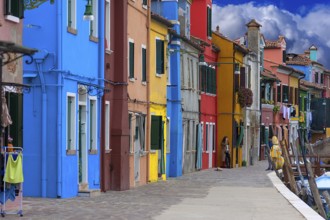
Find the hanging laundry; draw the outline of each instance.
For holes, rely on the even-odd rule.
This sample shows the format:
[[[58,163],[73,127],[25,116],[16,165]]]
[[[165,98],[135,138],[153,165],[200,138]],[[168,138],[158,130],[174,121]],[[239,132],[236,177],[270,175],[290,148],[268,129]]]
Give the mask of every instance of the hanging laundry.
[[[23,154],[19,153],[15,161],[12,154],[9,155],[5,172],[4,181],[10,183],[22,183],[24,180],[23,176],[22,161],[22,155]]]

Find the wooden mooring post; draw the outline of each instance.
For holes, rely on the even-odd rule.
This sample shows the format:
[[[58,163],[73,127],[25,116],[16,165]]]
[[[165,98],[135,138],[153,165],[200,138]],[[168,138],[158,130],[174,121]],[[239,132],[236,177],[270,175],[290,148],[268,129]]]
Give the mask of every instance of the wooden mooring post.
[[[288,179],[291,191],[297,195],[299,194],[298,187],[297,189],[297,184],[296,184],[293,172],[290,161],[289,156],[287,149],[286,142],[284,139],[283,141],[281,141],[282,154],[284,158],[284,162],[283,171],[284,176]]]

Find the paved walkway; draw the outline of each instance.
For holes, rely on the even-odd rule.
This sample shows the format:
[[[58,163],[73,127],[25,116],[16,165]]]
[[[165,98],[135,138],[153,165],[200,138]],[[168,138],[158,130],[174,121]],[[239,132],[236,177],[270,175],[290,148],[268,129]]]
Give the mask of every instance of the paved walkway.
[[[299,219],[323,219],[291,193],[277,178],[273,172],[265,172],[266,162],[262,161],[251,167],[234,169],[225,169],[219,172],[213,169],[187,174],[180,178],[170,179],[165,182],[153,183],[130,190],[119,192],[113,191],[101,194],[101,196],[91,198],[57,199],[24,198],[23,207],[24,217],[18,219],[57,219],[63,220],[70,219],[76,220],[116,219],[180,219],[245,219],[261,220],[268,219],[292,220]],[[17,219],[16,215],[7,215],[5,219]],[[282,191],[283,195],[277,191]]]

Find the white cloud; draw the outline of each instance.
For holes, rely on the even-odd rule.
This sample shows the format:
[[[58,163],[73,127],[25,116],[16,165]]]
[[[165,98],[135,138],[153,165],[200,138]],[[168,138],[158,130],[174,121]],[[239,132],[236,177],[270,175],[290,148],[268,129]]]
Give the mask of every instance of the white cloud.
[[[304,15],[296,14],[280,9],[273,5],[267,5],[257,6],[252,2],[244,4],[236,5],[229,5],[222,7],[213,4],[213,20],[212,18],[213,30],[218,24],[220,28],[220,32],[232,39],[236,39],[243,35],[247,31],[246,24],[252,19],[254,19],[262,25],[261,32],[265,35],[266,39],[276,39],[280,35],[285,35],[287,42],[287,51],[295,53],[303,53],[307,48],[313,44],[319,48],[318,61],[330,69],[330,5],[317,5],[308,12],[307,13],[305,8],[299,9],[305,11]]]

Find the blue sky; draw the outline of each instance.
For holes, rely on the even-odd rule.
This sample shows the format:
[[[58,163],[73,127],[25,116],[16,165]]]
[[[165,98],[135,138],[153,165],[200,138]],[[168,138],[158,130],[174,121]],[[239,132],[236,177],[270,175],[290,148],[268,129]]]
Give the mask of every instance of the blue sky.
[[[318,62],[322,63],[328,70],[330,67],[330,0],[269,0],[265,1],[231,0],[213,0],[213,8],[212,25],[214,30],[217,25],[219,25],[221,33],[232,39],[236,39],[245,34],[246,28],[245,24],[252,19],[256,19],[262,26],[261,31],[267,39],[272,40],[277,39],[279,35],[285,35],[287,43],[287,52],[296,53],[301,54],[313,44],[318,47]]]
[[[320,4],[328,2],[329,5],[330,1],[330,0],[260,0],[262,1],[254,0],[255,4],[260,6],[269,5],[271,4],[277,6],[278,8],[287,10],[293,13],[305,14],[308,10],[317,4]],[[213,3],[218,5],[223,6],[230,4],[234,4],[234,5],[251,2],[252,1],[246,0],[213,0]]]

